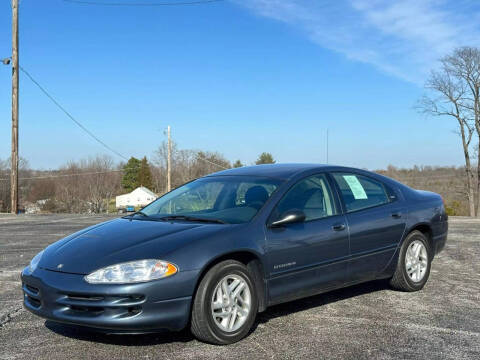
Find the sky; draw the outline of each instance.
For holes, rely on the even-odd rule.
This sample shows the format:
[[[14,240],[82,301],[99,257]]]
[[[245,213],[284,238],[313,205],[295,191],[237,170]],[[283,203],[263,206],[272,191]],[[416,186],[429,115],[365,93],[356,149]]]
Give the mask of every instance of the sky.
[[[480,2],[460,0],[336,0],[225,0],[202,5],[170,6],[105,6],[74,3],[62,0],[20,0],[20,64],[85,127],[122,155],[151,158],[164,139],[167,125],[172,125],[172,136],[180,148],[218,151],[232,162],[237,159],[251,165],[262,151],[270,151],[278,162],[326,162],[326,135],[329,134],[329,163],[373,169],[384,168],[390,164],[401,167],[417,165],[463,165],[463,157],[454,122],[448,119],[426,117],[417,113],[415,104],[425,91],[424,84],[431,70],[438,66],[438,59],[459,45],[480,46]],[[90,138],[56,107],[25,75],[20,75],[20,155],[28,160],[32,168],[53,169],[69,161],[107,153],[117,160],[123,160]],[[11,148],[11,69],[0,64],[0,159],[7,159]],[[11,55],[11,9],[9,0],[0,1],[0,59]],[[134,0],[90,0],[105,3],[130,3]],[[142,4],[166,2],[158,0],[140,0]]]

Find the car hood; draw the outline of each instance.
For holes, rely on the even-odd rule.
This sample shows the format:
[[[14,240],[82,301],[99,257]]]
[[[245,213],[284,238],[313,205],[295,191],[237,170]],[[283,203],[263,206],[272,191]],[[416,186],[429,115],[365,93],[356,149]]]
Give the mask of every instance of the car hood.
[[[118,263],[135,260],[156,258],[168,261],[167,254],[180,248],[192,241],[204,238],[227,228],[232,225],[158,221],[136,220],[121,218],[91,227],[67,237],[49,246],[40,260],[39,267],[50,270],[78,274],[88,274],[100,268]]]

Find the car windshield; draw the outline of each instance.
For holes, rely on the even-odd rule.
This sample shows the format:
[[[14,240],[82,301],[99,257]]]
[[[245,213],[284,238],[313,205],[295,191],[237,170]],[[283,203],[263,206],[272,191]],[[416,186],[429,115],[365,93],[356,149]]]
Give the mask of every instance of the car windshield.
[[[141,210],[141,214],[137,214],[140,219],[154,219],[213,222],[224,223],[242,223],[250,221],[257,213],[280,184],[281,180],[259,177],[233,176],[215,176],[202,178],[186,184],[166,194]]]

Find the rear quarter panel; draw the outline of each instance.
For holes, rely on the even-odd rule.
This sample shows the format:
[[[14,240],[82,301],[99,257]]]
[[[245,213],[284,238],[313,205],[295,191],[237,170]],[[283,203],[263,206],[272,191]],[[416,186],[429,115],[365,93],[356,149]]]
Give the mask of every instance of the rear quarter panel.
[[[448,216],[446,213],[443,201],[440,195],[432,192],[409,189],[405,195],[409,205],[409,213],[407,225],[408,232],[407,233],[419,226],[425,225],[431,229],[431,244],[435,255],[442,250],[445,245],[448,231]]]

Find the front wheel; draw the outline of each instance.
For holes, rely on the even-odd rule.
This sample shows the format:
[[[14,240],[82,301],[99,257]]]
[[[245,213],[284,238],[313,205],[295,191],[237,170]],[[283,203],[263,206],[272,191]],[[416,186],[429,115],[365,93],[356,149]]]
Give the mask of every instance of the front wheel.
[[[429,276],[431,264],[431,252],[428,241],[424,234],[418,231],[413,231],[406,238],[401,247],[396,270],[390,281],[391,286],[399,290],[411,292],[421,290],[427,281]]]
[[[199,340],[215,344],[229,344],[239,341],[248,334],[254,322],[258,308],[258,298],[254,284],[253,276],[244,264],[234,260],[227,260],[216,265],[209,270],[200,283],[195,296],[192,310],[191,331]]]

